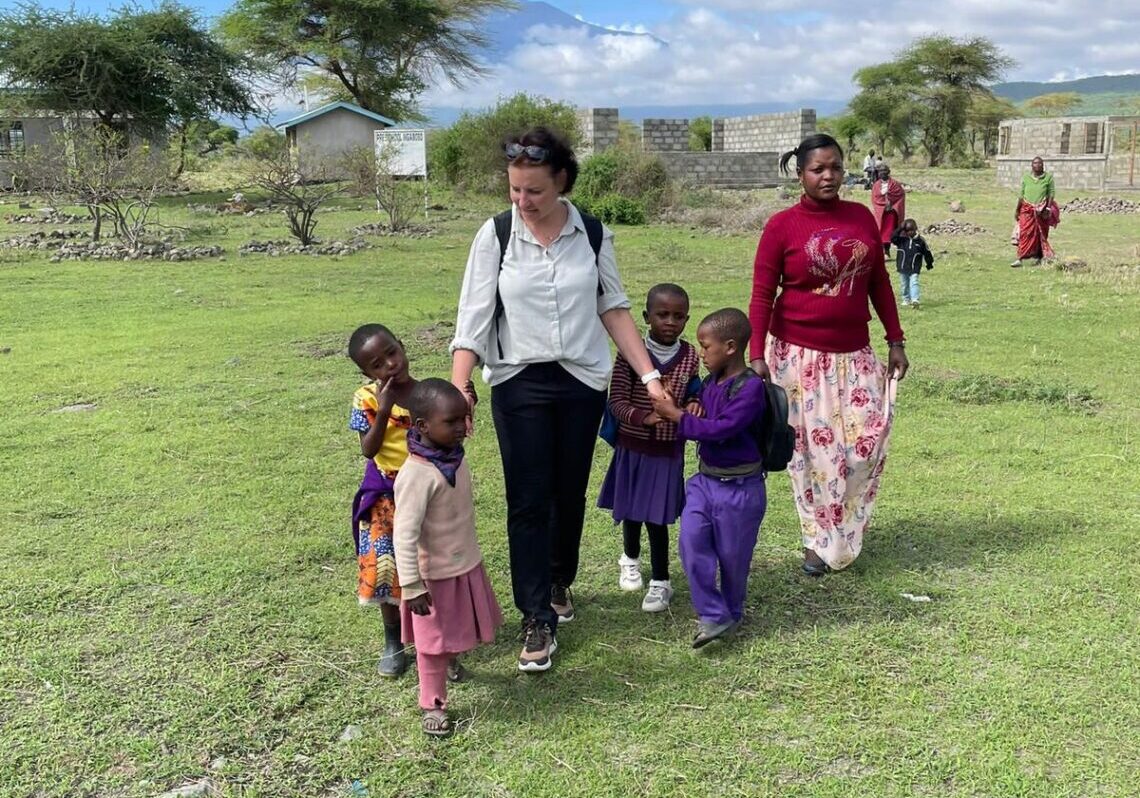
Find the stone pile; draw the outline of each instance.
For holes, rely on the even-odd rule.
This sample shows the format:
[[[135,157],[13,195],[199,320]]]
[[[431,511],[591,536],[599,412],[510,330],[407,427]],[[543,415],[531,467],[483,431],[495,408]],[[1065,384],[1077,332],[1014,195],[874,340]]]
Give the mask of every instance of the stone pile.
[[[115,261],[158,260],[170,262],[183,262],[202,258],[219,257],[224,253],[224,249],[218,245],[194,247],[175,246],[169,242],[142,244],[133,248],[121,243],[95,242],[64,243],[50,260],[54,263],[63,261],[82,260]]]
[[[41,250],[58,249],[66,242],[76,239],[90,237],[90,233],[78,230],[55,229],[47,231],[37,231],[30,234],[10,237],[3,241],[0,245],[15,249]]]
[[[349,242],[341,241],[330,241],[304,246],[289,240],[260,241],[254,240],[242,245],[239,249],[239,257],[254,254],[265,254],[270,256],[297,255],[330,256],[349,255],[371,246],[361,238],[355,238]]]
[[[369,235],[392,237],[414,238],[418,239],[431,237],[434,233],[431,228],[420,225],[409,225],[398,231],[391,231],[386,224],[378,223],[367,223],[351,228],[351,232],[358,236]]]
[[[921,231],[925,234],[942,235],[977,235],[986,234],[988,231],[982,226],[952,219],[948,219],[942,222],[929,224]]]
[[[88,215],[61,213],[45,207],[35,214],[7,214],[4,220],[10,223],[27,224],[74,224],[91,222],[92,218]]]
[[[1140,212],[1140,202],[1111,197],[1091,197],[1087,198],[1075,198],[1061,206],[1061,211],[1067,213],[1090,214],[1124,214]]]

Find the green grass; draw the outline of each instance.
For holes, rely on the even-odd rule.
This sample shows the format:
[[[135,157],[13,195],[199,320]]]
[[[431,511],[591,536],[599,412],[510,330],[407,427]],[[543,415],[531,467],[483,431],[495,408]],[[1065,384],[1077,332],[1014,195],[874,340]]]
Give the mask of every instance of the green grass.
[[[902,385],[886,480],[862,558],[848,571],[814,583],[798,576],[798,532],[785,475],[774,475],[750,588],[747,623],[738,639],[694,654],[687,645],[694,628],[681,569],[672,614],[651,618],[615,586],[619,537],[602,511],[589,510],[577,594],[580,618],[562,631],[554,670],[537,678],[515,672],[513,628],[466,659],[476,678],[451,693],[460,734],[439,744],[419,732],[414,673],[393,684],[374,676],[381,628],[376,613],[358,611],[347,512],[362,469],[356,437],[346,429],[348,402],[359,377],[340,351],[356,324],[380,319],[402,332],[417,375],[441,374],[469,237],[495,203],[448,199],[432,239],[376,239],[376,248],[343,259],[235,257],[242,240],[285,237],[279,219],[194,217],[172,199],[162,220],[191,228],[190,241],[225,243],[227,259],[186,263],[50,263],[40,254],[0,251],[0,382],[0,563],[0,796],[150,796],[204,777],[224,796],[341,796],[359,779],[371,796],[1135,796],[1140,722],[1140,479],[1138,475],[1140,287],[1137,228],[1130,217],[1067,216],[1053,235],[1059,254],[1088,260],[1087,272],[1007,268],[1013,201],[988,172],[912,171],[896,165],[898,177],[947,185],[947,194],[911,194],[907,208],[920,225],[949,218],[948,201],[959,197],[989,236],[931,238],[937,266],[923,277],[923,310],[902,312],[913,373]],[[746,306],[755,240],[658,226],[618,229],[619,264],[634,298],[658,280],[680,281],[694,297],[693,318],[725,304]],[[513,626],[501,480],[494,437],[485,408],[470,446],[481,538],[490,574]],[[319,231],[335,235],[371,217],[350,204],[323,219]],[[598,445],[591,496],[595,495],[609,451]],[[363,726],[361,740],[337,741],[347,724]],[[59,412],[79,402],[97,405],[87,412]]]

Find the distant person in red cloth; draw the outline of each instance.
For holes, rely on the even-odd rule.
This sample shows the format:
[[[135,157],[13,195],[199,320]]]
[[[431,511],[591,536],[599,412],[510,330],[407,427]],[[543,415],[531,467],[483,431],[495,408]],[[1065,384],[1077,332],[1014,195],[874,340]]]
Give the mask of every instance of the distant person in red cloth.
[[[872,209],[880,232],[880,238],[885,254],[889,255],[892,236],[905,217],[905,191],[902,184],[890,177],[890,167],[885,162],[877,169],[877,179],[871,190]]]
[[[1048,240],[1049,228],[1058,225],[1060,213],[1055,201],[1055,186],[1052,174],[1045,172],[1043,159],[1038,156],[1032,160],[1030,173],[1023,176],[1015,212],[1015,241],[1017,248],[1017,258],[1011,263],[1010,267],[1020,267],[1024,259],[1033,257],[1036,266],[1043,259],[1053,258],[1054,253]]]
[[[886,457],[891,424],[888,375],[902,380],[908,368],[896,302],[874,218],[865,205],[838,198],[844,175],[843,151],[833,137],[816,133],[780,159],[783,171],[793,159],[804,193],[798,203],[772,216],[765,227],[755,257],[750,319],[753,334],[749,343],[752,370],[787,390],[790,422],[797,439],[788,471],[800,520],[805,573],[814,577],[849,566],[859,555],[878,491]],[[871,306],[885,329],[888,348],[885,366],[870,345]]]

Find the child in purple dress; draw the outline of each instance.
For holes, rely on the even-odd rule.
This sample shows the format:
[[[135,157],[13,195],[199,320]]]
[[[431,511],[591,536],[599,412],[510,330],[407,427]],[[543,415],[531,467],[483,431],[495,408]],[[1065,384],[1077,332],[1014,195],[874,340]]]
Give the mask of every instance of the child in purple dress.
[[[667,610],[673,591],[669,576],[668,526],[676,521],[684,501],[684,444],[676,436],[676,426],[655,413],[647,391],[624,358],[619,353],[614,366],[608,400],[610,411],[619,424],[613,457],[599,495],[598,506],[611,510],[615,522],[623,525],[623,553],[619,559],[619,587],[626,591],[639,591],[643,585],[640,567],[641,527],[645,523],[650,550],[651,580],[641,608],[649,613]],[[698,373],[699,361],[695,348],[679,338],[689,318],[689,297],[682,287],[667,283],[654,286],[648,293],[644,317],[649,329],[644,341],[654,367],[660,372],[662,384],[671,395],[687,399],[694,390],[689,386]]]
[[[701,322],[697,334],[702,359],[709,374],[698,396],[705,419],[679,409],[669,398],[653,401],[654,410],[663,418],[676,422],[680,439],[698,441],[699,472],[686,482],[684,509],[681,516],[680,555],[690,586],[691,598],[700,626],[692,645],[695,649],[734,631],[741,623],[752,556],[766,507],[765,476],[756,431],[765,410],[765,393],[762,380],[747,368],[744,357],[752,330],[744,312],[730,307],[712,313]]]

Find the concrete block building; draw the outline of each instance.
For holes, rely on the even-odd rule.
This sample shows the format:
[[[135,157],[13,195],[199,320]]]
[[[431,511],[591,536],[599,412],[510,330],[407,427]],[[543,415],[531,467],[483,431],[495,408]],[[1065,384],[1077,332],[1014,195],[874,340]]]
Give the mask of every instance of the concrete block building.
[[[1099,191],[1134,188],[1140,188],[1140,166],[1137,162],[1137,151],[1140,147],[1137,137],[1140,130],[1140,116],[1085,116],[1081,117],[1037,118],[1007,120],[999,124],[997,175],[999,184],[1011,187],[1019,186],[1023,174],[1028,171],[1033,158],[1039,156],[1045,160],[1047,171],[1052,172],[1058,188]]]

